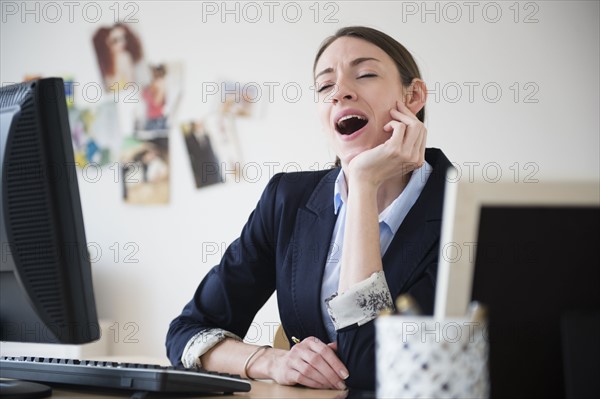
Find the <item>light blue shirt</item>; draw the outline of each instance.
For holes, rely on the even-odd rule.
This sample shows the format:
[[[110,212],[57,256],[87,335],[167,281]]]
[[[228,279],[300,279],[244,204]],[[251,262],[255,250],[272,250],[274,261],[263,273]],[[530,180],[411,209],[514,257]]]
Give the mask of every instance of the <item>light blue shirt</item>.
[[[335,181],[333,198],[334,204],[334,211],[338,216],[333,232],[322,283],[321,292],[321,315],[329,337],[332,341],[336,340],[336,331],[328,311],[325,300],[337,292],[339,281],[341,256],[344,237],[346,210],[346,206],[348,191],[344,173],[341,169]],[[405,188],[395,200],[379,214],[380,242],[381,256],[383,257],[393,238],[406,216],[420,195],[432,171],[432,166],[425,162],[422,167],[413,171],[409,182]]]

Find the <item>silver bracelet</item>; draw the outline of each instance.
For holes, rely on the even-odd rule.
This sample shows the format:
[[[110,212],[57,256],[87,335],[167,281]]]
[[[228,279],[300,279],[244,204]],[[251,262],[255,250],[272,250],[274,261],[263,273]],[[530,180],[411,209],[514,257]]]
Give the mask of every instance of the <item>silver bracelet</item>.
[[[247,369],[250,362],[253,357],[259,352],[263,349],[272,348],[270,345],[265,345],[258,347],[254,352],[249,355],[245,362],[243,370],[244,372],[245,377],[251,380],[256,380],[248,375]]]

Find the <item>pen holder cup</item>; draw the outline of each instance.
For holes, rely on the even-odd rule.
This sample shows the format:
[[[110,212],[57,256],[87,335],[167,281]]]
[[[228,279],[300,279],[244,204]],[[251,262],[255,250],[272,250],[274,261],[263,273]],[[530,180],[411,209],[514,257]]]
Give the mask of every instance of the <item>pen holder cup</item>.
[[[431,317],[417,316],[383,316],[376,319],[376,362],[377,398],[485,398],[489,396],[488,351],[487,328],[485,323],[472,321],[465,318],[458,318],[438,320]]]

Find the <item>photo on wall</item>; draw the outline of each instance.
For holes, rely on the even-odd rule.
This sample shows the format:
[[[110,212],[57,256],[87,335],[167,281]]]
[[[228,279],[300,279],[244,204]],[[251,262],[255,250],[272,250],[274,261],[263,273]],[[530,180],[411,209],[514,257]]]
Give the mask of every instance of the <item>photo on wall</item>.
[[[139,94],[139,105],[136,111],[134,127],[134,137],[141,139],[145,139],[149,137],[153,137],[157,134],[165,134],[171,127],[174,116],[180,101],[182,90],[182,64],[174,62],[172,63],[163,63],[149,64],[148,67],[150,71],[151,78],[147,85],[141,86],[141,90]]]
[[[255,83],[245,83],[228,79],[215,82],[213,89],[216,93],[209,98],[212,103],[211,110],[201,123],[204,130],[210,140],[211,149],[220,163],[220,171],[226,170],[228,175],[233,174],[232,178],[236,180],[241,177],[241,166],[244,162],[243,151],[238,132],[238,119],[253,119],[257,113],[257,103],[260,97]]]
[[[181,130],[185,141],[196,186],[198,189],[223,182],[220,162],[211,143],[211,136],[202,121],[190,121],[181,125]]]
[[[68,110],[70,126],[75,158],[76,166],[81,168],[91,163],[99,165],[106,165],[118,159],[118,155],[121,139],[120,139],[116,105],[112,102],[108,101],[100,104],[94,107],[80,108],[75,104]]]
[[[243,83],[238,81],[224,80],[220,84],[220,94],[219,98],[220,104],[218,108],[218,112],[223,115],[239,117],[252,117],[256,111],[256,104],[259,98],[258,88],[255,83]]]
[[[109,91],[129,90],[132,86],[140,84],[144,85],[147,84],[149,76],[147,67],[143,61],[143,51],[142,42],[132,26],[124,23],[117,23],[108,27],[104,26],[97,29],[94,34],[92,39],[105,89]]]
[[[222,171],[227,171],[226,174],[232,179],[237,180],[241,175],[241,166],[243,163],[243,156],[241,144],[237,132],[236,117],[217,113],[208,115],[202,119],[202,123],[203,129],[210,139],[211,147],[220,163],[219,164]]]
[[[148,205],[167,204],[169,200],[169,182],[170,178],[169,153],[169,140],[167,135],[161,136],[157,135],[153,138],[145,140],[130,138],[125,139],[122,151],[121,164],[121,178],[124,202],[129,204]]]

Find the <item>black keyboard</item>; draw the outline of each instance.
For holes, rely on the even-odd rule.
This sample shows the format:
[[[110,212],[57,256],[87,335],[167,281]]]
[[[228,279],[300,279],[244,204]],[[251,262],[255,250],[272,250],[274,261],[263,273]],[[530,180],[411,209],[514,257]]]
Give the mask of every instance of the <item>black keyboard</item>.
[[[249,381],[243,379],[238,375],[233,375],[202,370],[200,371],[154,365],[130,363],[33,357],[0,357],[0,377],[45,383],[64,384],[148,392],[201,394],[243,392],[250,391],[251,385]]]

